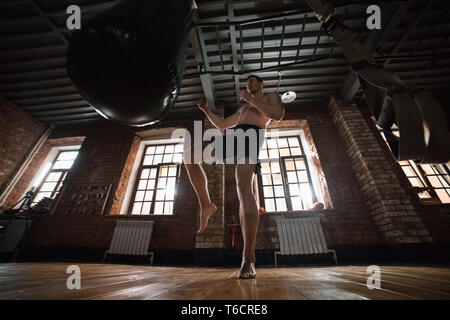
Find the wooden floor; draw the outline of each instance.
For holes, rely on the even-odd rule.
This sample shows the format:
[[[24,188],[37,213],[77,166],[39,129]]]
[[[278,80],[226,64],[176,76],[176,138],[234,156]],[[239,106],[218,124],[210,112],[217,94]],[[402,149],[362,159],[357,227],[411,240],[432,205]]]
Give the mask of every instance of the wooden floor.
[[[369,290],[366,285],[368,275],[365,266],[314,267],[290,268],[257,268],[257,279],[249,280],[236,280],[237,269],[217,268],[195,268],[161,267],[111,264],[78,264],[81,272],[81,290],[68,290],[66,283],[70,274],[66,273],[68,263],[8,263],[0,265],[0,299],[108,299],[219,300],[249,300],[260,299],[264,300],[345,299],[357,300],[362,299],[402,300],[419,299],[450,299],[450,267],[398,266],[381,266],[381,288]]]

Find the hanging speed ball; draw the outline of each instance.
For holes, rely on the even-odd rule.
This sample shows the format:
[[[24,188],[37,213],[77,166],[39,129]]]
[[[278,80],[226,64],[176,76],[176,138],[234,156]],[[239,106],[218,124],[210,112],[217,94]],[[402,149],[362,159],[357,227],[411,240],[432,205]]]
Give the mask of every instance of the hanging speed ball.
[[[175,103],[180,89],[188,45],[188,34],[192,25],[192,0],[124,0],[115,6],[89,21],[73,34],[70,40],[67,53],[67,70],[72,81],[86,100],[105,118],[132,126],[142,126],[154,124],[162,119]]]

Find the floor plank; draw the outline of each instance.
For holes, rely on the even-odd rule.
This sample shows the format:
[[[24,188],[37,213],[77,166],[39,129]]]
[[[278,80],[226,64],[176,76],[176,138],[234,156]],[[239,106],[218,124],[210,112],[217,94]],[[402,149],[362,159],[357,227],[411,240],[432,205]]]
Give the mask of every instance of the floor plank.
[[[109,264],[78,264],[81,271],[81,290],[68,290],[66,283],[71,274],[65,273],[70,264],[62,263],[0,263],[0,299],[40,299],[119,300],[131,299],[136,300],[305,300],[311,299],[318,300],[396,300],[439,299],[450,300],[450,266],[381,266],[381,289],[369,289],[366,284],[368,276],[367,266],[345,266],[278,268],[257,268],[257,279],[245,280],[236,279],[238,269],[226,268],[164,267]]]

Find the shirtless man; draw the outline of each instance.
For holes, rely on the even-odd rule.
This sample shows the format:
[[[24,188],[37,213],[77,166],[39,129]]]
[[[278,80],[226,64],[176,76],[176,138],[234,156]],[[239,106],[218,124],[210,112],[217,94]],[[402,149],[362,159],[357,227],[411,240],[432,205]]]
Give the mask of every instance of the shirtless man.
[[[216,115],[208,109],[207,101],[204,98],[199,101],[198,106],[218,129],[222,130],[233,127],[248,129],[246,128],[265,129],[271,120],[280,121],[284,115],[284,107],[279,96],[275,93],[263,94],[263,83],[262,79],[255,75],[251,75],[246,79],[247,90],[240,93],[240,99],[246,102],[233,114],[226,118],[222,118]],[[244,242],[244,246],[242,262],[238,277],[241,279],[248,279],[255,278],[256,274],[254,265],[255,261],[255,249],[259,220],[259,212],[253,191],[253,184],[256,165],[246,157],[245,164],[237,164],[235,174],[237,190],[240,206],[239,215]],[[201,212],[200,213],[200,227],[197,233],[202,233],[206,229],[209,217],[217,211],[217,207],[211,202],[208,191],[207,184],[207,178],[200,164],[185,164],[190,180],[199,200]],[[258,146],[261,147],[262,143]]]

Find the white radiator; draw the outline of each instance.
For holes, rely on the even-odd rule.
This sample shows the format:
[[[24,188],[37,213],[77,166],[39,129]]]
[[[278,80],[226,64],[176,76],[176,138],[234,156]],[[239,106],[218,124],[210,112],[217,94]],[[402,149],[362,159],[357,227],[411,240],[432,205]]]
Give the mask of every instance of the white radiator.
[[[152,221],[138,221],[118,220],[113,236],[109,250],[106,251],[103,259],[103,263],[105,261],[107,254],[138,255],[151,255],[150,261],[153,265],[153,252],[149,252],[148,250],[152,234],[154,222]]]
[[[275,267],[277,267],[277,254],[286,255],[313,254],[318,254],[332,252],[336,265],[337,263],[337,259],[335,251],[327,248],[321,224],[320,223],[320,218],[316,217],[312,218],[280,218],[276,220],[280,245],[280,251],[275,253]]]

